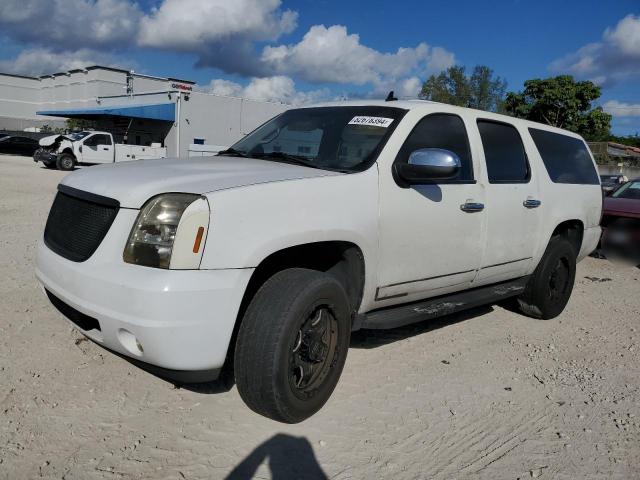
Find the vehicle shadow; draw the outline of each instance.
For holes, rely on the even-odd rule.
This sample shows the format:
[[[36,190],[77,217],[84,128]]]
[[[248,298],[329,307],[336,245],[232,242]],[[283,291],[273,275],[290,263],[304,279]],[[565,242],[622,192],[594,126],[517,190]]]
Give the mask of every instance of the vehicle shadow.
[[[297,437],[286,434],[280,433],[275,435],[258,446],[229,473],[225,478],[231,480],[241,480],[255,478],[256,471],[266,459],[271,474],[271,478],[275,480],[288,479],[324,479],[328,478],[317,461],[311,443],[304,437]]]
[[[467,320],[484,315],[493,311],[493,306],[490,304],[473,308],[441,317],[392,329],[384,330],[376,330],[364,329],[352,332],[351,339],[350,348],[363,349],[375,348],[408,338],[423,334]]]

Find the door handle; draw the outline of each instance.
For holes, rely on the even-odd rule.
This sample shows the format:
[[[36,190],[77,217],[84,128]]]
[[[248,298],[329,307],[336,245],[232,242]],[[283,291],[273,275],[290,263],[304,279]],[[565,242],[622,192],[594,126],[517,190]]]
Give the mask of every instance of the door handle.
[[[541,201],[540,200],[528,198],[523,202],[523,206],[530,209],[539,207],[541,205]]]
[[[110,149],[107,147],[103,147],[103,150],[107,151]]]
[[[460,207],[462,211],[471,213],[474,212],[479,212],[483,210],[484,210],[484,204],[482,203],[474,202],[470,201],[466,201],[464,204],[460,205]]]

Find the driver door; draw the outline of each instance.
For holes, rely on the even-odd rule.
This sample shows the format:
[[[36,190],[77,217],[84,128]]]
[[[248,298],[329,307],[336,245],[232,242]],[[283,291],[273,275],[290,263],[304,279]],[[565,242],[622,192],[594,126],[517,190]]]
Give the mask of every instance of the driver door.
[[[474,279],[479,268],[485,237],[484,189],[476,180],[472,153],[464,121],[460,116],[447,113],[433,113],[419,120],[400,149],[395,162],[407,162],[410,153],[423,148],[436,148],[455,153],[460,160],[461,167],[456,178],[403,187],[401,181],[389,174],[380,174],[380,249],[376,305],[382,306],[412,301],[448,293],[466,288]]]
[[[84,139],[82,147],[82,161],[88,163],[112,163],[114,160],[114,146],[110,135],[102,134],[94,134]]]

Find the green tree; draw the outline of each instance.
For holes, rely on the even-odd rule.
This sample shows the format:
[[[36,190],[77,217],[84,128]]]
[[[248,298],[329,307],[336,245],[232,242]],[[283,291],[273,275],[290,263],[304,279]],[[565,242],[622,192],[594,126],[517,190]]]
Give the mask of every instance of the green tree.
[[[525,81],[523,92],[509,92],[504,103],[505,112],[513,116],[547,124],[579,133],[587,140],[596,141],[606,140],[610,134],[611,115],[603,111],[601,107],[593,107],[591,103],[601,96],[601,88],[589,81],[575,81],[572,76],[564,75],[543,79],[533,79]]]
[[[67,130],[74,131],[90,129],[94,129],[96,125],[96,122],[92,120],[81,119],[77,118],[68,118],[65,122]]]
[[[500,77],[494,76],[493,70],[486,66],[476,66],[469,77],[466,73],[464,66],[453,66],[437,75],[431,75],[423,84],[419,97],[423,99],[460,106],[492,111],[500,111],[504,98],[507,82]]]
[[[618,143],[635,147],[640,148],[640,137],[637,132],[635,135],[624,136],[620,136],[610,135],[607,140]]]

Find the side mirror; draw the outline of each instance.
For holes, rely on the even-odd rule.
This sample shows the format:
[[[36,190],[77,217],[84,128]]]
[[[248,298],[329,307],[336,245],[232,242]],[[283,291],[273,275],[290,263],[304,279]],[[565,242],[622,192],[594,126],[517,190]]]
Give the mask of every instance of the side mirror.
[[[448,150],[435,148],[426,148],[413,151],[410,155],[407,163],[395,163],[396,174],[409,185],[427,183],[436,180],[450,179],[456,176],[460,170],[461,166],[461,161],[457,154]]]

